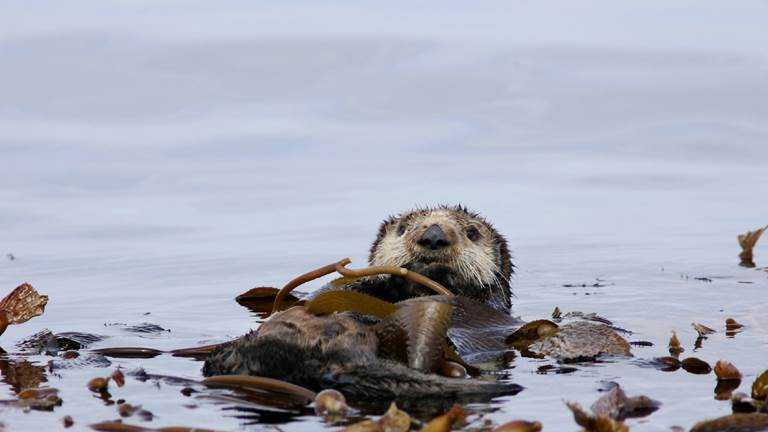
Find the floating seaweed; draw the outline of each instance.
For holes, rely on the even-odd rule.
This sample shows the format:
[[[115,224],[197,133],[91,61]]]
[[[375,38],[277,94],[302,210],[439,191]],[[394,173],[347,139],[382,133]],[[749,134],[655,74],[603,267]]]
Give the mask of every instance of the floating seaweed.
[[[731,400],[731,405],[733,413],[753,413],[758,411],[762,409],[764,411],[765,404],[760,401],[757,401],[751,398],[747,394],[739,392],[732,395]]]
[[[577,321],[559,327],[555,333],[531,344],[528,348],[531,352],[551,357],[559,361],[566,362],[593,361],[602,356],[618,356],[631,357],[632,355],[629,343],[609,326],[585,321]]]
[[[317,415],[322,417],[329,422],[336,422],[345,418],[351,409],[347,404],[344,395],[339,391],[331,389],[327,389],[318,393],[314,400],[314,408]]]
[[[601,415],[595,416],[588,413],[577,403],[566,402],[566,404],[573,414],[575,422],[587,432],[628,432],[629,428],[622,422],[616,421],[609,417]]]
[[[450,431],[454,424],[459,424],[465,421],[467,413],[458,405],[454,405],[448,412],[429,421],[421,430],[421,432],[446,432]]]
[[[596,401],[590,408],[596,417],[606,417],[618,421],[622,421],[628,418],[641,417],[649,415],[657,410],[661,405],[661,403],[645,396],[628,397],[618,384],[611,388],[608,392]]]
[[[690,432],[754,432],[766,430],[768,427],[768,414],[754,413],[749,414],[733,414],[710,420],[700,422],[694,425]]]
[[[280,289],[272,287],[255,287],[237,296],[234,300],[239,304],[247,308],[261,317],[266,317],[271,313],[275,299]],[[290,293],[282,299],[286,306],[293,306],[301,303],[303,301]]]
[[[244,375],[219,375],[205,378],[202,382],[205,386],[216,388],[231,388],[248,392],[253,392],[275,394],[288,397],[296,403],[302,405],[308,405],[316,398],[316,394],[310,390],[287,382],[265,377],[260,377]]]
[[[767,402],[768,396],[768,370],[766,370],[757,377],[752,386],[751,392],[752,398],[758,400],[762,401]]]
[[[715,364],[714,371],[719,381],[728,380],[741,380],[742,376],[741,372],[731,363],[724,360],[720,360]]]
[[[712,334],[716,332],[715,330],[709,327],[703,325],[699,323],[693,323],[691,324],[695,331],[698,333],[699,337],[706,338],[707,335]]]
[[[683,347],[682,347],[675,331],[673,329],[668,345],[669,352],[671,356],[677,357],[681,353],[685,351]]]
[[[413,421],[408,413],[399,409],[393,401],[383,416],[378,420],[378,424],[384,432],[408,432],[410,429]]]
[[[4,333],[8,325],[23,323],[34,317],[41,315],[44,311],[48,300],[48,296],[39,294],[29,283],[24,283],[15,289],[0,301],[0,335]]]
[[[742,250],[739,255],[740,261],[739,265],[748,268],[754,268],[756,265],[753,259],[753,250],[755,245],[762,235],[768,226],[766,226],[761,228],[738,235],[737,240]]]
[[[688,372],[694,374],[709,374],[712,370],[711,366],[706,362],[700,359],[694,357],[690,357],[681,361],[681,367]]]

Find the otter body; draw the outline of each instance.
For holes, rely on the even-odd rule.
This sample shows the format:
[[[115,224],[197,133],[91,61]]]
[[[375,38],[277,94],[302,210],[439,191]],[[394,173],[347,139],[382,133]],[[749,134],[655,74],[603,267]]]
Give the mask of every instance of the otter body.
[[[203,371],[205,375],[242,374],[265,376],[284,380],[313,389],[336,388],[346,394],[368,399],[421,398],[428,396],[452,399],[463,396],[491,396],[518,392],[519,386],[473,379],[456,379],[419,371],[381,355],[381,347],[370,318],[345,313],[317,316],[310,314],[302,307],[295,307],[272,316],[257,329],[225,347],[213,352],[206,361]],[[507,317],[497,321],[516,324],[521,323],[509,316],[511,305],[510,279],[513,267],[506,241],[485,219],[463,207],[443,207],[419,209],[388,218],[382,224],[370,250],[369,263],[373,266],[389,265],[403,267],[420,273],[442,284],[455,294],[472,299],[491,308],[490,315]],[[375,276],[362,279],[341,288],[367,294],[392,303],[433,294],[424,288],[397,276]],[[320,292],[339,288],[327,285]]]
[[[316,390],[335,387],[351,398],[369,401],[373,399],[393,400],[435,398],[445,400],[486,398],[521,391],[518,385],[478,379],[447,378],[434,373],[438,369],[419,367],[425,364],[436,365],[428,356],[444,361],[442,345],[447,337],[461,357],[506,351],[505,338],[524,323],[510,316],[511,300],[510,278],[514,269],[506,241],[484,218],[461,207],[442,207],[414,210],[383,221],[370,251],[369,260],[370,266],[396,266],[415,271],[440,283],[453,293],[456,297],[432,296],[433,292],[397,276],[376,276],[363,278],[342,286],[331,284],[321,289],[315,296],[334,290],[353,290],[394,304],[399,312],[411,306],[422,308],[398,322],[393,333],[410,333],[416,340],[408,339],[406,343],[392,343],[392,333],[381,332],[383,321],[367,316],[345,312],[315,317],[300,305],[276,314],[254,331],[213,353],[205,360],[204,375],[235,374],[257,375],[284,380]],[[602,354],[620,354],[630,346],[607,327],[599,329],[577,325],[564,328],[549,341],[544,341],[542,351],[553,357],[583,357]],[[391,345],[406,346],[408,353],[392,355]],[[414,345],[426,346],[439,339],[441,344],[419,352]],[[429,326],[443,320],[442,335]],[[448,308],[451,312],[429,315]]]
[[[357,317],[344,313],[321,316],[312,315],[302,307],[294,307],[276,315],[261,325],[259,329],[244,336],[229,347],[214,352],[206,362],[203,371],[205,375],[238,374],[261,376],[284,380],[315,390],[331,388],[341,391],[350,399],[378,400],[439,398],[448,399],[479,397],[515,393],[521,390],[519,386],[478,380],[456,379],[418,371],[403,364],[380,355],[379,340],[371,325],[361,322]]]

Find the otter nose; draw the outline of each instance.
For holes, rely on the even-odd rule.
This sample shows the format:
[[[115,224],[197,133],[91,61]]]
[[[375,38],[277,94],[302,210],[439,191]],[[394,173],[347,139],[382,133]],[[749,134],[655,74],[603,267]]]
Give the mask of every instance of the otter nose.
[[[422,235],[417,242],[420,246],[434,250],[441,249],[450,245],[451,244],[444,231],[436,224],[432,224]]]

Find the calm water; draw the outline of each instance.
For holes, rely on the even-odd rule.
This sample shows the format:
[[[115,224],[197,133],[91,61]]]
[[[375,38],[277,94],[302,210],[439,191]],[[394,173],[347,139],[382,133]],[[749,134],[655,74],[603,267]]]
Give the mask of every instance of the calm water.
[[[597,0],[576,8],[568,2],[495,4],[470,12],[457,3],[424,6],[290,2],[280,7],[236,2],[227,9],[204,2],[128,3],[46,2],[0,5],[0,252],[17,258],[0,260],[0,293],[27,281],[51,298],[45,314],[0,336],[1,347],[14,353],[16,342],[40,330],[89,332],[109,337],[93,346],[142,346],[169,349],[226,341],[258,325],[256,318],[233,301],[234,296],[256,285],[279,286],[301,272],[349,256],[361,267],[381,218],[419,204],[462,202],[486,215],[509,238],[517,263],[515,312],[527,320],[547,317],[554,308],[596,312],[635,332],[629,339],[654,341],[655,347],[633,349],[640,359],[664,355],[671,330],[676,330],[690,355],[695,337],[692,321],[718,329],[694,355],[710,362],[728,358],[745,374],[742,391],[768,364],[768,274],[738,267],[736,234],[768,224],[768,31],[768,3],[744,1],[723,10],[719,2],[646,2],[640,11]],[[570,375],[536,375],[543,362],[518,359],[510,376],[526,390],[497,402],[491,418],[499,422],[520,418],[543,421],[546,430],[576,430],[563,399],[592,404],[603,381],[618,381],[630,395],[644,394],[664,403],[658,413],[628,423],[635,431],[661,431],[730,412],[729,404],[713,400],[714,377],[644,369],[628,361],[583,366]],[[131,380],[112,394],[154,412],[153,427],[180,424],[228,430],[272,430],[211,402],[182,397],[178,386]],[[116,410],[90,395],[84,383],[112,369],[80,368],[59,371],[48,383],[60,390],[64,405],[49,414],[0,408],[0,418],[12,431],[55,427],[69,413],[79,425],[117,418]],[[202,363],[163,356],[148,360],[114,360],[114,366],[198,379]],[[319,425],[313,416],[298,416],[282,430],[315,430]],[[736,338],[726,338],[722,330],[727,316],[748,325]],[[124,327],[149,322],[170,330],[154,334],[133,334]],[[768,265],[768,239],[756,249],[757,264]],[[568,288],[564,284],[594,283],[598,277],[606,287]],[[0,382],[0,400],[14,397],[10,387]],[[48,356],[29,359],[45,365]]]

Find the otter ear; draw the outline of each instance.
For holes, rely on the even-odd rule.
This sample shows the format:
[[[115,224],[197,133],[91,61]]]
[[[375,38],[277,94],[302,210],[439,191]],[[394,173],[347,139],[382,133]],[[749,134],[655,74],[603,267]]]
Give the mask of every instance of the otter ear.
[[[496,243],[498,248],[500,267],[500,273],[505,280],[509,282],[514,267],[511,260],[511,256],[506,239],[500,234],[496,234]]]
[[[391,216],[382,222],[379,227],[377,236],[372,245],[369,252],[369,257],[368,262],[372,265],[374,259],[374,255],[377,248],[379,244],[382,240],[387,234],[391,228],[395,226],[400,222],[398,217]]]

